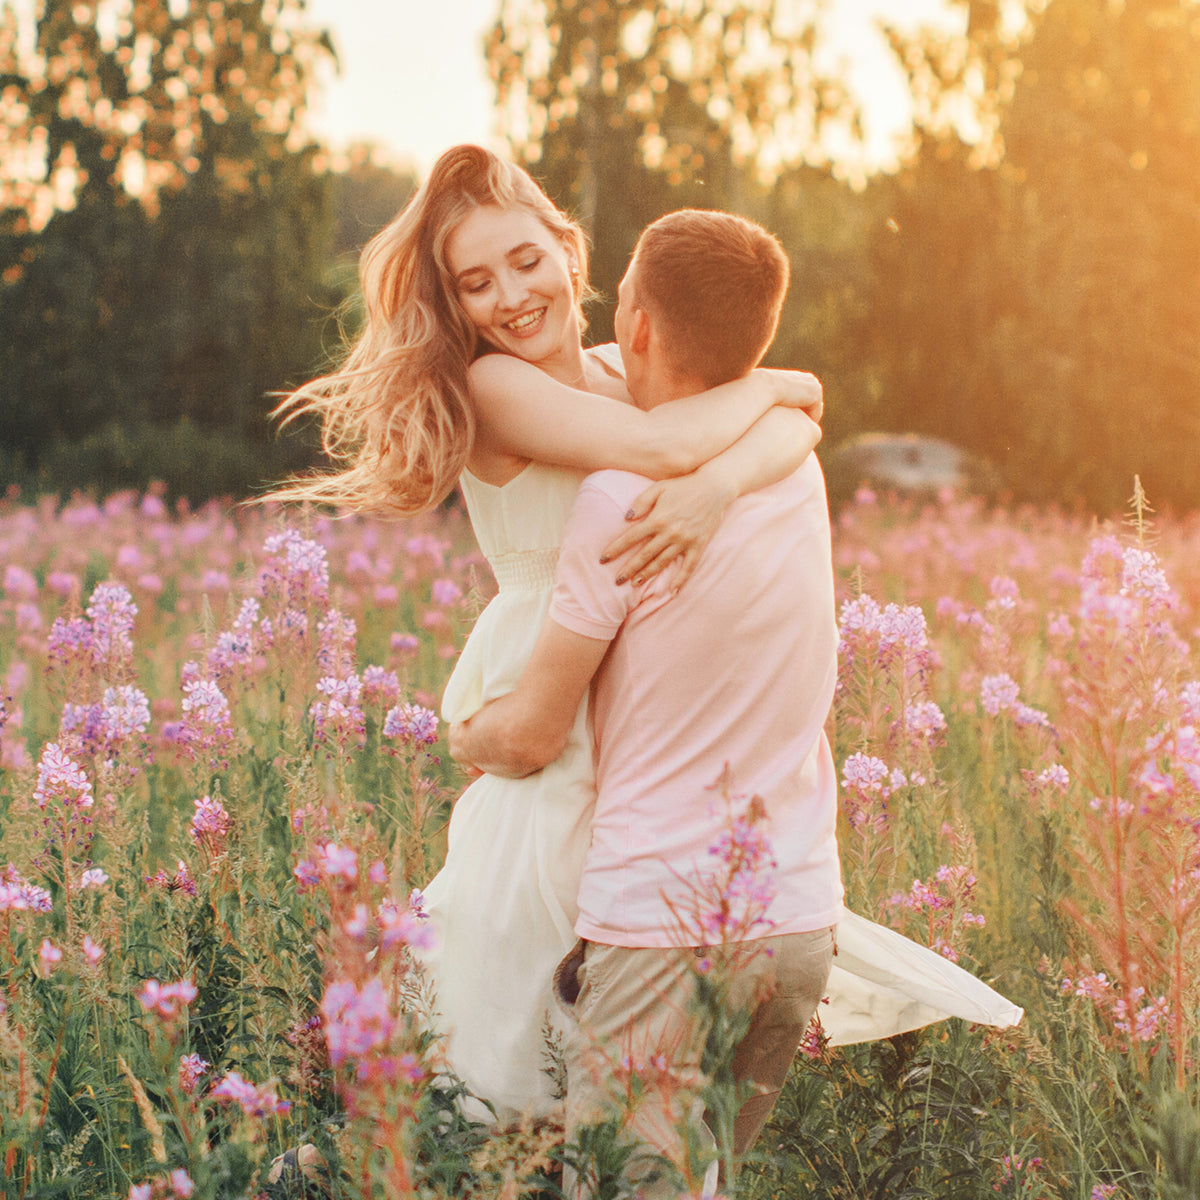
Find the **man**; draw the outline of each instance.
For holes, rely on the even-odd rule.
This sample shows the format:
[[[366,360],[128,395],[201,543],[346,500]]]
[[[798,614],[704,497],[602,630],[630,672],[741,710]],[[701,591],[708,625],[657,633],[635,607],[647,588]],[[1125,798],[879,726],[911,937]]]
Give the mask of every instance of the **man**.
[[[624,514],[648,481],[626,472],[604,471],[585,479],[567,527],[549,617],[518,687],[451,731],[451,751],[459,760],[496,774],[524,775],[555,759],[593,676],[598,799],[579,898],[580,949],[560,970],[560,994],[572,1002],[579,1025],[567,1044],[567,1136],[602,1117],[612,1066],[605,1056],[665,1064],[664,1086],[644,1097],[631,1129],[647,1150],[684,1162],[683,1126],[696,1115],[706,1023],[693,1004],[697,966],[704,970],[715,942],[731,976],[719,1002],[749,1008],[752,1022],[733,1059],[734,1074],[757,1085],[735,1123],[735,1150],[746,1150],[765,1121],[829,975],[842,892],[836,840],[836,775],[823,727],[835,686],[837,646],[828,514],[821,469],[812,455],[794,475],[734,502],[684,590],[672,599],[669,581],[617,582],[601,551],[625,525]],[[788,279],[788,262],[776,239],[754,224],[726,214],[686,211],[666,216],[645,230],[620,288],[616,327],[630,393],[645,409],[735,378],[756,366],[773,337]],[[734,877],[745,849],[765,834],[774,861],[769,894]],[[642,1196],[675,1195],[666,1181],[647,1179]]]

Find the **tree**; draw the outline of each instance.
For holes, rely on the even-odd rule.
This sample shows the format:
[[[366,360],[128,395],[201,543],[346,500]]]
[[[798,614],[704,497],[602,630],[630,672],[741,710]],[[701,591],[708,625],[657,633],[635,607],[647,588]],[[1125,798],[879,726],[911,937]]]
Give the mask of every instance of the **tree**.
[[[931,114],[945,112],[956,89],[986,80],[984,138],[977,146],[962,145],[942,125],[923,139],[917,160],[895,185],[890,211],[893,229],[880,225],[875,242],[874,347],[899,413],[934,431],[944,431],[1001,461],[1018,493],[1035,498],[1081,498],[1103,511],[1121,507],[1138,473],[1155,501],[1189,507],[1200,503],[1200,483],[1192,467],[1200,440],[1200,76],[1200,6],[1192,0],[1049,0],[1018,41],[1005,34],[995,5],[966,4],[966,49],[930,38],[905,53]]]
[[[830,123],[854,124],[854,113],[846,92],[813,68],[822,0],[784,16],[772,0],[744,0],[736,5],[687,0],[504,0],[486,46],[502,126],[516,157],[530,168],[553,198],[574,212],[594,239],[593,283],[612,296],[641,228],[668,210],[690,206],[726,209],[752,215],[766,203],[767,181],[784,166],[803,161],[826,162],[820,135]],[[593,323],[597,338],[610,336],[612,327],[603,315]]]
[[[36,17],[35,54],[23,55],[12,8],[0,28],[0,174],[0,400],[6,411],[4,442],[10,463],[36,474],[57,441],[101,437],[116,445],[119,433],[185,419],[234,443],[271,447],[267,394],[310,371],[318,363],[320,330],[312,305],[336,299],[322,284],[332,213],[320,153],[303,135],[305,102],[316,64],[333,53],[327,38],[303,24],[303,0],[44,0]]]

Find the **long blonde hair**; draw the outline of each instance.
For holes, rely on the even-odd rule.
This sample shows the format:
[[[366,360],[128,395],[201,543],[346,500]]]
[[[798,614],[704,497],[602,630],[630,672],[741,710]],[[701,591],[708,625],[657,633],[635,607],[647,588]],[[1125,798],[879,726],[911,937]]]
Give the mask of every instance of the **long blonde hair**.
[[[308,413],[320,416],[323,451],[343,469],[295,478],[272,492],[267,499],[306,500],[409,517],[430,508],[449,495],[463,470],[474,441],[475,421],[469,394],[468,369],[481,348],[476,330],[462,310],[444,252],[451,233],[474,208],[487,205],[529,210],[576,255],[579,271],[575,284],[577,303],[587,296],[587,246],[583,231],[559,211],[523,169],[476,145],[458,145],[443,154],[406,208],[364,247],[358,268],[366,319],[340,368],[297,389],[276,407],[274,414],[286,423]]]

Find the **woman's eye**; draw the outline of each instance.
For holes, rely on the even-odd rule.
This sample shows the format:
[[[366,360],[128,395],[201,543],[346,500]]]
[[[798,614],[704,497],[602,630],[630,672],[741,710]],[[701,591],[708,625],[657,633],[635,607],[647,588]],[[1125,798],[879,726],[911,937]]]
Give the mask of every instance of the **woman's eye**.
[[[539,256],[519,264],[518,269],[524,272],[528,272],[533,270],[540,265],[541,259]]]
[[[463,285],[461,290],[468,294],[473,295],[482,293],[489,286],[488,281],[484,280],[477,282]]]

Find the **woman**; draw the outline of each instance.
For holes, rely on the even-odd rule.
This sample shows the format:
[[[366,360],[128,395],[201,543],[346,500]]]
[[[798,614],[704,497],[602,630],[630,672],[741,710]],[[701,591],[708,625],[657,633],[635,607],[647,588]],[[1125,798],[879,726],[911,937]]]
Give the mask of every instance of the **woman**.
[[[819,429],[802,413],[773,406],[820,403],[820,384],[803,373],[758,371],[748,378],[644,413],[629,404],[614,347],[583,350],[581,300],[588,295],[586,241],[523,171],[478,147],[461,146],[444,153],[411,204],[364,250],[361,274],[367,324],[341,370],[302,389],[283,407],[322,415],[326,452],[347,462],[344,471],[293,483],[282,494],[409,515],[430,508],[460,482],[477,536],[501,588],[479,619],[445,691],[443,716],[459,721],[516,683],[548,607],[557,548],[579,481],[587,470],[618,466],[658,478],[692,473],[682,480],[650,489],[637,509],[652,508],[642,545],[620,569],[648,575],[672,562],[678,588],[733,496],[793,471],[819,440]],[[592,755],[584,710],[560,759],[524,781],[484,776],[468,787],[453,811],[446,865],[425,890],[425,906],[439,933],[439,949],[428,958],[450,1066],[502,1119],[553,1108],[558,1094],[546,1057],[556,1035],[549,990],[553,967],[574,942],[575,892],[588,837],[593,791]]]

